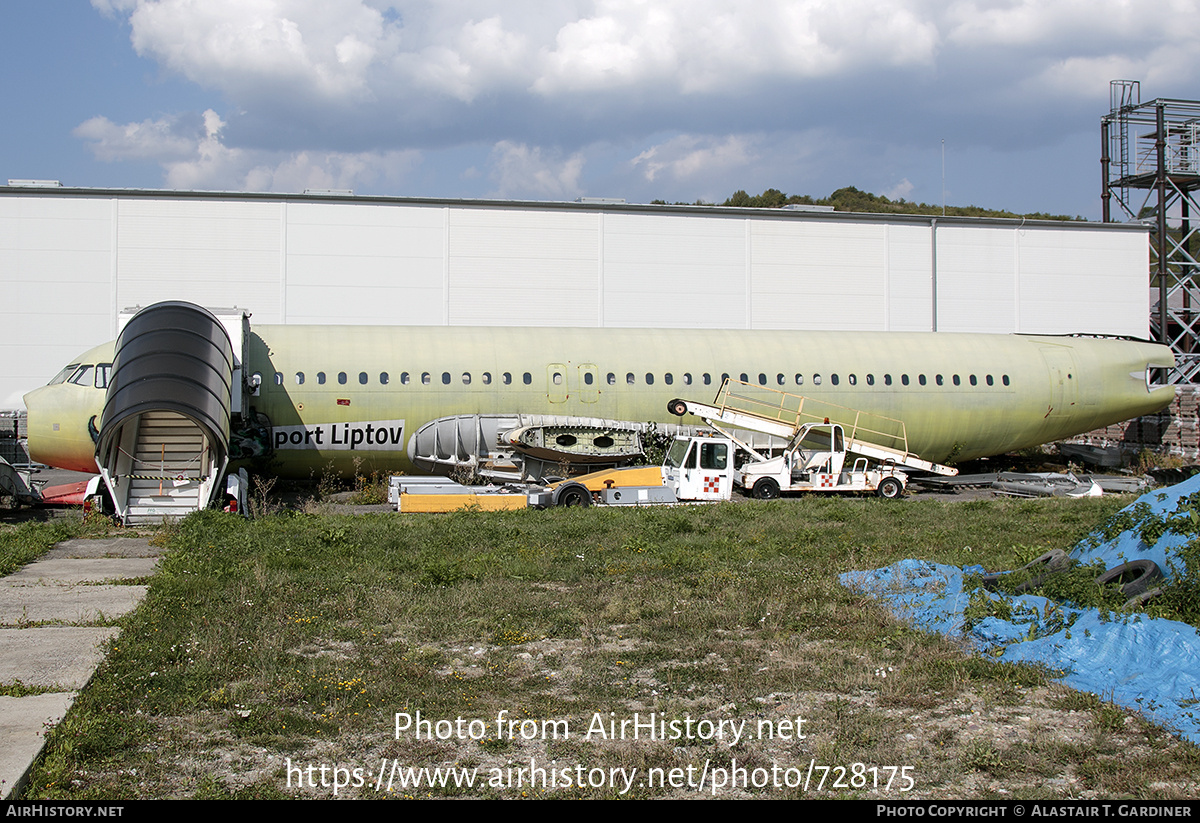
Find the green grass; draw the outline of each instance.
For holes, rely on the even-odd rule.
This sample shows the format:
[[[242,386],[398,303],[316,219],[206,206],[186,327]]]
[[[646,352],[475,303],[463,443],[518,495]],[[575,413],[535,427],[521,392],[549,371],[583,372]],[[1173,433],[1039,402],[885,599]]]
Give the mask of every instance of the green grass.
[[[193,515],[163,536],[169,548],[143,605],[131,614],[92,683],[54,733],[26,794],[30,798],[71,798],[331,796],[329,789],[289,786],[284,762],[341,763],[372,770],[393,758],[409,765],[498,767],[531,759],[593,767],[685,768],[703,763],[798,767],[819,764],[913,765],[918,797],[1073,795],[1079,786],[1137,786],[1141,796],[1191,796],[1199,764],[1195,750],[1138,721],[1113,731],[1112,709],[1077,712],[1054,705],[1062,691],[1039,669],[968,657],[954,643],[898,625],[876,602],[838,586],[837,574],[916,556],[947,564],[1013,568],[1052,547],[1069,547],[1123,504],[1121,500],[952,502],[811,498],[703,507],[359,516],[277,515],[249,521],[210,512]],[[804,715],[811,733],[803,740],[653,742],[560,740],[429,740],[393,735],[394,714],[419,712],[428,719],[566,720],[579,731],[593,718],[654,712],[667,717],[756,722]],[[1025,729],[1031,709],[1070,719],[1071,730],[1050,740],[1033,731],[1003,745],[979,743],[968,731],[980,717]],[[1119,734],[1122,748],[1081,776],[1071,745]],[[906,796],[866,790],[753,789],[741,796]],[[521,790],[495,787],[436,792],[452,796],[521,797]],[[575,787],[524,796],[609,797],[609,788]],[[695,796],[695,791],[634,788],[632,797]],[[1049,792],[1047,773],[1062,780]],[[352,795],[377,796],[368,786]]]

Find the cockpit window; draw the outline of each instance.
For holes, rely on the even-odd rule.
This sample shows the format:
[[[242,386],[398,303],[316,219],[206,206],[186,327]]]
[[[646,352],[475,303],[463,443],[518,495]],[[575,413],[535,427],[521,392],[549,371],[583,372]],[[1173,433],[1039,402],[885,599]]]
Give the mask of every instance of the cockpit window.
[[[62,369],[49,383],[48,385],[54,385],[63,383],[79,368],[79,364],[71,364]]]
[[[106,389],[107,387],[112,364],[110,363],[102,363],[97,365],[94,383],[96,389]]]
[[[93,379],[94,365],[89,364],[79,366],[75,373],[71,376],[68,382],[79,385],[91,386]]]

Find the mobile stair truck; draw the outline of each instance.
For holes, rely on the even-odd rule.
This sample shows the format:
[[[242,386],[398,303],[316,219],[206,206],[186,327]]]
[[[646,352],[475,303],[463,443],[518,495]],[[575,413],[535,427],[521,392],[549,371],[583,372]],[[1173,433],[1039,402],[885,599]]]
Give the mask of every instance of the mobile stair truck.
[[[734,472],[734,483],[756,499],[774,499],[784,492],[874,492],[885,499],[901,497],[908,483],[905,469],[951,476],[958,474],[955,468],[926,461],[909,451],[905,429],[902,421],[727,378],[712,405],[677,399],[668,403],[668,410],[679,417],[690,412],[737,444],[749,460]],[[723,426],[769,434],[787,441],[782,453],[769,457],[742,442]]]

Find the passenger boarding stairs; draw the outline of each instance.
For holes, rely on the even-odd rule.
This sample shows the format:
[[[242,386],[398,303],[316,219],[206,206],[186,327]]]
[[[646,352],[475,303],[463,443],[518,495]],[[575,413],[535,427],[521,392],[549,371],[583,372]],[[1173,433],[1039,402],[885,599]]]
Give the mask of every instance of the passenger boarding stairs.
[[[142,413],[135,426],[130,426],[118,463],[126,471],[114,473],[126,486],[124,490],[125,510],[123,520],[126,525],[155,524],[180,518],[207,505],[215,479],[208,458],[211,451],[204,434],[194,422],[180,414],[169,411],[151,411]]]
[[[712,405],[683,400],[672,400],[668,407],[673,414],[680,415],[690,412],[735,441],[756,460],[763,461],[765,457],[717,424],[761,432],[792,441],[801,435],[804,426],[816,423],[836,423],[842,426],[846,435],[845,450],[874,461],[947,476],[957,475],[958,469],[925,460],[909,450],[905,426],[903,421],[761,386],[727,378]]]
[[[179,519],[218,500],[229,459],[231,411],[240,410],[241,395],[240,352],[246,333],[246,315],[233,309],[224,320],[200,307],[177,300],[149,306],[133,315],[119,334],[96,445],[96,462],[118,517],[125,525],[152,524]]]

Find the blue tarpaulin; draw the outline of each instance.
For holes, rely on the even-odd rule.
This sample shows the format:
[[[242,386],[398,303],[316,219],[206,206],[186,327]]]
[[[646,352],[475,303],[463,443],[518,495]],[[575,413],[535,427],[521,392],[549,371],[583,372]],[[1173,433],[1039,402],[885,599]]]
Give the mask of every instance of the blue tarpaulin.
[[[896,616],[924,630],[967,640],[978,650],[1005,661],[1042,664],[1065,684],[1137,711],[1200,745],[1200,633],[1190,625],[1136,614],[1101,613],[1095,609],[1079,609],[1033,595],[1010,596],[984,591],[984,597],[1007,600],[1011,618],[986,617],[967,629],[964,614],[970,595],[964,591],[964,575],[983,573],[981,566],[961,568],[908,559],[883,569],[849,572],[840,577],[842,584],[885,601]],[[1190,538],[1169,530],[1147,546],[1137,529],[1129,529],[1109,541],[1085,540],[1070,554],[1084,564],[1103,559],[1106,569],[1141,558],[1155,560],[1169,580],[1184,571],[1177,552]],[[1183,483],[1148,493],[1126,509],[1165,515],[1176,512],[1180,500],[1200,490],[1200,474]]]

